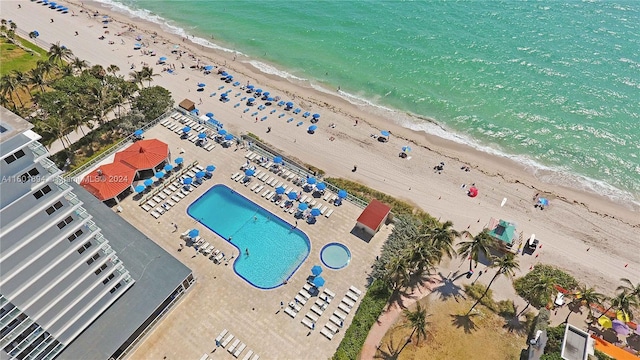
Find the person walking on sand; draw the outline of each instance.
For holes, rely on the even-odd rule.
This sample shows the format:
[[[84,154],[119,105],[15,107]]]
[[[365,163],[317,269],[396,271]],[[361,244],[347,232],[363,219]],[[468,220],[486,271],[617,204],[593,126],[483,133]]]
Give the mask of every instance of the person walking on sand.
[[[354,165],[352,171],[352,172],[356,172],[357,170],[357,165]]]

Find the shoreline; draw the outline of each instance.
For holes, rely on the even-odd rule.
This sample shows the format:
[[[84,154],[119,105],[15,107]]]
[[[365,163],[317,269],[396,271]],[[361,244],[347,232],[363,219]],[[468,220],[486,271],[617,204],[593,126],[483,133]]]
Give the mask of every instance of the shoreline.
[[[198,102],[198,97],[202,96],[204,112],[212,110],[225,125],[225,129],[236,134],[251,132],[281,151],[324,170],[329,176],[347,178],[412,203],[436,217],[453,220],[456,228],[479,232],[490,216],[514,221],[527,236],[535,232],[545,243],[545,251],[540,261],[571,269],[572,273],[582,273],[580,277],[595,285],[606,286],[619,277],[639,277],[640,258],[625,249],[638,247],[638,208],[626,208],[602,196],[540,181],[514,160],[482,152],[471,147],[420,131],[411,130],[353,104],[338,94],[334,95],[304,86],[275,75],[262,73],[250,63],[247,56],[230,53],[183,41],[178,35],[165,32],[161,25],[128,17],[97,2],[85,2],[83,8],[109,15],[113,22],[109,26],[108,40],[126,40],[127,46],[112,45],[96,40],[103,30],[96,26],[101,21],[79,13],[80,7],[72,2],[70,8],[80,16],[56,15],[56,23],[49,24],[47,9],[37,3],[23,2],[22,10],[6,9],[20,27],[40,29],[42,40],[53,42],[62,40],[77,56],[94,64],[117,64],[125,78],[130,70],[126,64],[148,61],[161,75],[153,83],[170,89],[177,103],[186,97]],[[254,122],[231,104],[223,104],[203,93],[190,92],[197,80],[206,81],[213,90],[220,81],[188,68],[178,70],[177,77],[161,72],[155,60],[132,50],[135,34],[143,34],[145,43],[154,31],[158,33],[153,49],[173,62],[174,54],[168,55],[173,43],[200,59],[210,59],[211,63],[225,66],[242,83],[248,80],[274,93],[295,96],[296,107],[323,115],[317,133],[312,137],[296,127],[272,116],[265,122]],[[535,193],[546,194],[551,198],[551,206],[543,212],[533,209],[532,197]],[[472,200],[461,190],[461,184],[473,184],[480,188],[481,196]],[[383,129],[392,132],[391,140],[383,145],[370,137]],[[411,160],[400,160],[397,156],[402,145],[412,145]],[[430,169],[441,161],[446,162],[446,170],[440,175]],[[32,20],[21,19],[18,15],[26,16],[30,8],[34,9]],[[135,26],[138,32],[126,32],[127,24]],[[470,166],[471,172],[460,171],[461,165]],[[502,198],[509,198],[506,206],[499,207]],[[351,173],[352,164],[358,164],[358,172]],[[175,63],[191,64],[187,57]],[[80,30],[81,36],[73,37],[74,29]],[[125,32],[121,38],[113,36],[118,31]],[[266,126],[273,127],[273,131],[265,133]],[[326,127],[331,123],[337,124],[336,128]],[[353,125],[357,118],[358,126]]]

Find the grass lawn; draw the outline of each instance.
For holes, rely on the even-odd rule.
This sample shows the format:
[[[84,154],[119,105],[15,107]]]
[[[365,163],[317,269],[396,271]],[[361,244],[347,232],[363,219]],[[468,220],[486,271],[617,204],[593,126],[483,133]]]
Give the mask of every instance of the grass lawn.
[[[427,340],[421,339],[418,347],[415,338],[398,354],[411,332],[411,328],[403,326],[407,323],[402,315],[398,321],[387,333],[381,343],[376,358],[389,359],[480,359],[506,360],[519,359],[521,350],[525,347],[526,334],[515,332],[511,332],[505,328],[505,320],[482,306],[476,307],[479,311],[468,320],[464,315],[472,305],[471,301],[459,299],[459,303],[452,299],[444,301],[428,297],[420,301],[427,309],[427,313],[432,315],[427,317]],[[414,305],[410,310],[416,310]]]
[[[14,70],[22,72],[26,72],[35,67],[38,60],[43,60],[47,59],[47,51],[36,46],[28,41],[16,37],[16,40],[21,43],[25,47],[34,51],[33,55],[20,47],[8,42],[6,38],[0,38],[0,62],[3,66],[0,66],[0,76],[7,74]]]

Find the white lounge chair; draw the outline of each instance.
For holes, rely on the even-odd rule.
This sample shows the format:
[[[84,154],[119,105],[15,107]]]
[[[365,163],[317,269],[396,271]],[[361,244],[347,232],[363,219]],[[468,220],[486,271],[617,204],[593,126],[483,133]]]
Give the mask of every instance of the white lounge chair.
[[[323,311],[323,310],[318,307],[318,306],[314,304],[311,308],[311,312],[312,311],[318,315],[322,315]]]
[[[297,312],[292,309],[288,307],[286,307],[284,311],[293,318],[295,318],[297,314]]]
[[[249,350],[242,359],[243,360],[249,360],[251,356],[252,354],[253,356],[253,351],[251,350]]]
[[[321,331],[321,335],[322,333],[327,339],[331,340],[333,338],[334,334],[325,326]]]
[[[340,311],[336,310],[335,312],[334,310],[333,316],[335,316],[344,321],[346,318],[346,314]]]
[[[355,305],[355,303],[349,299],[349,298],[345,296],[342,300],[341,302],[347,305],[351,308],[353,308]]]
[[[233,352],[236,347],[240,342],[240,340],[239,339],[235,339],[232,345],[227,349],[229,353],[233,353]]]
[[[350,286],[349,290],[358,295],[359,297],[362,293],[362,291],[353,286]]]
[[[234,335],[233,334],[229,334],[227,338],[221,343],[223,344],[221,344],[223,348],[227,346],[231,341],[234,337]]]
[[[237,348],[233,354],[233,356],[237,358],[242,352],[246,347],[246,344],[242,343],[241,344],[238,348]]]
[[[159,218],[161,214],[160,214],[155,211],[151,211],[150,213],[153,217],[157,219]]]
[[[301,323],[302,323],[310,329],[314,329],[315,327],[315,323],[310,320],[310,319],[306,317],[302,319]]]
[[[324,293],[331,297],[331,298],[335,298],[335,293],[330,290],[327,288],[326,287],[323,291],[323,293]]]
[[[344,303],[340,303],[338,308],[343,311],[347,314],[349,314],[351,309],[345,304]]]
[[[349,290],[346,294],[347,298],[348,297],[355,302],[356,300],[357,302],[358,296],[356,294],[350,291]]]
[[[223,337],[229,332],[227,331],[229,330],[225,329],[217,336],[215,340],[217,346],[221,342]]]
[[[142,205],[142,208],[147,212],[149,212],[151,209],[151,207],[146,204]]]
[[[334,209],[329,209],[325,215],[326,218],[329,218],[334,211]]]

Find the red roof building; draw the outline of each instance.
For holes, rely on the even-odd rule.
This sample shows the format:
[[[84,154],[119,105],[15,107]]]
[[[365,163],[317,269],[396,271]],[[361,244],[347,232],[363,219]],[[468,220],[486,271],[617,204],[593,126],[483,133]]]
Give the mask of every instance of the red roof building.
[[[165,143],[156,139],[151,139],[147,140],[140,140],[122,151],[115,154],[114,163],[122,162],[137,170],[153,169],[167,159],[168,159],[169,153],[168,145]]]
[[[384,224],[391,210],[391,207],[375,199],[373,199],[364,210],[361,214],[357,220],[357,226],[361,228],[366,232],[373,236],[379,229],[382,224]]]
[[[97,198],[102,201],[109,200],[115,198],[132,185],[136,174],[136,169],[120,162],[113,163],[102,165],[84,177],[80,184],[84,188],[91,193]]]

